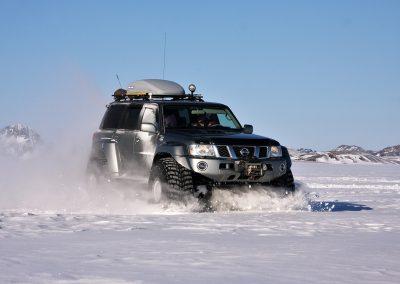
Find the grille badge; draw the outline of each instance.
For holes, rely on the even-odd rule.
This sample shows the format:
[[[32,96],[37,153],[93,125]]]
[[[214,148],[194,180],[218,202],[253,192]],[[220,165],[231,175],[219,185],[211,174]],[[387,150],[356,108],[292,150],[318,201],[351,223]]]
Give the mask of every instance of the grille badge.
[[[243,148],[240,150],[240,154],[245,157],[247,157],[250,153],[249,149],[247,148]]]

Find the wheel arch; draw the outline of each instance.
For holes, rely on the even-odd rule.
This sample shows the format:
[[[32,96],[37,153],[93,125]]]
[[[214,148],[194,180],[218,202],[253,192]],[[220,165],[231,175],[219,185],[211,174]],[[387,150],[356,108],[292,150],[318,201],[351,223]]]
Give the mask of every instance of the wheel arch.
[[[292,165],[292,163],[289,152],[287,148],[288,147],[282,146],[281,145],[282,151],[282,155],[284,159],[285,159],[287,164],[287,168],[290,169]]]
[[[170,158],[174,157],[170,154],[172,153],[164,152],[158,152],[160,153],[156,153],[153,159],[152,166],[153,167],[157,161],[163,158],[172,157]]]

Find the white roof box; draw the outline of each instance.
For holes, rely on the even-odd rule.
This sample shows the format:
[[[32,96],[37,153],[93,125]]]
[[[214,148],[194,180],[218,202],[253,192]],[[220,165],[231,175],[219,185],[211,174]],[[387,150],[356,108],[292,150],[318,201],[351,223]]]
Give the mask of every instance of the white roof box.
[[[182,86],[172,81],[157,79],[147,79],[143,80],[136,81],[128,85],[127,92],[127,96],[144,96],[149,95],[152,97],[167,97],[184,96],[185,92]]]

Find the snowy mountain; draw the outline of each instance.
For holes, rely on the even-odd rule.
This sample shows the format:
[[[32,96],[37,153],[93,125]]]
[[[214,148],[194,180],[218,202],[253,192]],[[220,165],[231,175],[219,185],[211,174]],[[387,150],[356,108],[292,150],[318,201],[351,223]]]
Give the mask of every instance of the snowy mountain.
[[[353,145],[341,145],[330,151],[322,151],[318,152],[308,149],[289,149],[290,156],[293,160],[318,162],[343,164],[364,163],[395,164],[400,164],[400,145],[388,147],[380,151],[374,151],[366,150],[359,146]]]
[[[37,146],[41,144],[42,142],[40,135],[28,126],[19,123],[17,124],[10,125],[0,130],[0,155],[4,155],[16,157],[25,157],[33,153]]]
[[[307,154],[315,153],[316,151],[312,149],[306,148],[301,148],[297,150],[302,153]]]
[[[288,148],[289,154],[290,155],[292,159],[297,160],[301,160],[301,156],[302,157],[306,155],[312,155],[316,153],[318,153],[317,152],[311,149],[302,148],[296,149]]]
[[[376,153],[378,155],[376,156],[385,157],[389,156],[396,157],[394,156],[400,157],[400,145],[396,145],[396,146],[387,147]]]
[[[341,145],[337,147],[336,148],[331,150],[330,152],[343,153],[349,154],[366,153],[367,151],[362,148],[362,147],[354,145]]]

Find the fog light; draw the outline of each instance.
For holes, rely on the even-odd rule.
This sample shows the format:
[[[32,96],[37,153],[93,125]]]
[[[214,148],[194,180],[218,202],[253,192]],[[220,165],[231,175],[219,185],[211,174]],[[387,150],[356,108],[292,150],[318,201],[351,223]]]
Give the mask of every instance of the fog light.
[[[202,161],[201,161],[197,163],[197,168],[201,171],[203,171],[207,169],[208,165],[206,162]]]

